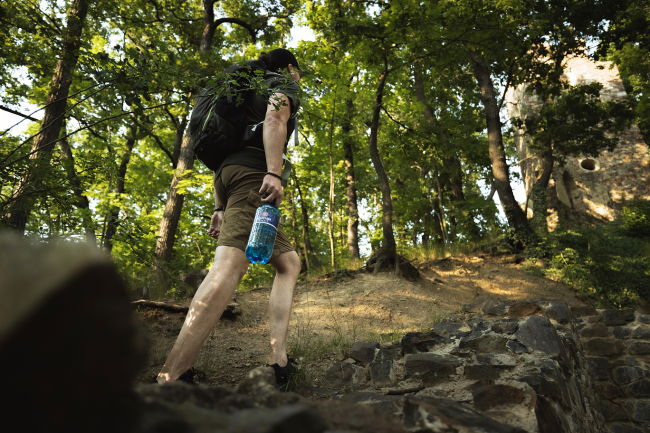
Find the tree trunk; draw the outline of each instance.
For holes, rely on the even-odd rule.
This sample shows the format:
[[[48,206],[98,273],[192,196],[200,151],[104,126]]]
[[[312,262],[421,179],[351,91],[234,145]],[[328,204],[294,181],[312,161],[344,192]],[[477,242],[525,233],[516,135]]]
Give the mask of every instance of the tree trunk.
[[[80,209],[83,224],[86,235],[86,241],[95,246],[97,245],[97,241],[92,218],[92,213],[89,207],[89,201],[87,197],[83,192],[82,186],[75,169],[74,161],[74,157],[72,153],[71,148],[67,139],[64,139],[58,142],[62,153],[67,160],[65,166],[68,179],[72,187],[73,192],[78,199],[76,205],[78,209]]]
[[[173,150],[172,157],[174,165],[175,169],[180,155],[183,140],[183,136],[186,128],[188,120],[187,115],[184,115],[181,120],[176,126],[174,145]]]
[[[373,114],[370,128],[369,151],[373,165],[377,174],[382,195],[382,219],[383,241],[376,258],[376,263],[374,268],[374,272],[378,272],[384,260],[394,261],[396,257],[396,246],[392,224],[392,201],[389,180],[384,168],[377,144],[378,138],[379,121],[383,96],[383,92],[389,71],[386,67],[380,75],[375,97],[373,109]]]
[[[358,215],[358,208],[354,169],[353,152],[353,140],[351,134],[352,124],[352,120],[354,113],[354,104],[352,98],[346,98],[346,104],[347,112],[342,124],[343,140],[343,144],[345,156],[345,160],[347,205],[348,209],[348,246],[350,257],[353,261],[359,259],[358,224],[359,226]]]
[[[481,98],[485,111],[488,134],[489,153],[492,164],[492,171],[495,181],[495,186],[509,224],[520,235],[528,236],[531,232],[527,219],[514,197],[509,177],[509,169],[506,160],[502,137],[501,124],[497,100],[489,71],[482,54],[478,51],[470,50],[469,54],[473,65],[474,71],[481,93]]]
[[[120,165],[117,172],[116,186],[114,192],[118,194],[119,198],[125,191],[125,181],[128,164],[129,164],[133,149],[136,142],[137,126],[134,124],[130,126],[124,151],[121,157]],[[119,206],[112,206],[109,212],[109,216],[105,235],[102,242],[103,250],[111,254],[113,246],[112,240],[117,231],[119,218],[120,208]]]
[[[533,208],[533,216],[531,224],[536,232],[541,235],[548,233],[547,214],[547,202],[546,191],[550,180],[554,165],[554,160],[552,148],[549,144],[539,152],[539,160],[541,164],[542,172],[539,178],[534,182],[532,190]]]
[[[309,258],[311,253],[313,259],[313,263],[316,268],[320,268],[321,266],[319,260],[315,255],[313,251],[309,237],[309,220],[307,208],[303,196],[299,183],[297,176],[295,178],[299,201],[300,201],[302,217],[302,224],[303,242],[305,253],[307,267],[307,271],[310,272],[311,269],[310,264],[310,260]]]
[[[336,114],[337,90],[335,88],[332,117],[330,127],[329,152],[329,160],[330,184],[328,210],[329,228],[328,234],[330,239],[331,257],[331,265],[334,270],[335,268],[335,254],[334,231],[334,222],[333,218],[334,208],[334,180],[333,157],[333,134],[335,118]]]
[[[33,193],[40,189],[49,166],[55,143],[59,137],[64,120],[68,94],[72,79],[72,74],[78,60],[78,53],[82,43],[81,36],[89,5],[88,0],[73,0],[68,13],[67,22],[63,44],[63,50],[58,60],[47,98],[47,103],[40,128],[40,132],[33,140],[32,152],[27,170],[13,195],[13,202],[9,210],[9,223],[19,234],[24,234],[27,220],[32,211],[36,198]]]

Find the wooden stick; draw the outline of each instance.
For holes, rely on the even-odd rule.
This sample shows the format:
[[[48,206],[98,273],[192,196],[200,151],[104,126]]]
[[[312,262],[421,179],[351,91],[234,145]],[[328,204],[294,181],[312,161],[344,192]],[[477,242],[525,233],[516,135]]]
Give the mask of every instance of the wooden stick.
[[[404,394],[417,392],[422,390],[426,388],[422,385],[416,387],[403,389],[396,389],[388,390],[385,395],[404,395]]]

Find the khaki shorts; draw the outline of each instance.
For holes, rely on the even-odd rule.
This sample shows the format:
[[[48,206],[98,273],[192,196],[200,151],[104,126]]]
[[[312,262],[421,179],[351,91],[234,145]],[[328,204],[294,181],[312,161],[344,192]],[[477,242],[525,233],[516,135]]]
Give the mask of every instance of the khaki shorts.
[[[259,191],[262,185],[265,172],[261,170],[241,165],[228,165],[222,169],[220,175],[215,181],[215,191],[220,202],[226,204],[226,209],[219,236],[218,245],[233,247],[245,251],[252,227],[257,208],[263,204]],[[295,251],[295,249],[280,226],[276,238],[272,255],[274,257],[288,252]]]

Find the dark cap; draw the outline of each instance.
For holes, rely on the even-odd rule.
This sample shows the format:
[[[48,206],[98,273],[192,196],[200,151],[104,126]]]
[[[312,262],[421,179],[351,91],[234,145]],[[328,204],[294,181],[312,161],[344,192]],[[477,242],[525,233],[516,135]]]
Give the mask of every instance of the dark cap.
[[[271,59],[273,63],[278,69],[282,68],[283,69],[287,67],[290,64],[296,68],[296,69],[301,70],[298,62],[294,55],[288,50],[283,48],[279,48],[271,51],[268,54]]]

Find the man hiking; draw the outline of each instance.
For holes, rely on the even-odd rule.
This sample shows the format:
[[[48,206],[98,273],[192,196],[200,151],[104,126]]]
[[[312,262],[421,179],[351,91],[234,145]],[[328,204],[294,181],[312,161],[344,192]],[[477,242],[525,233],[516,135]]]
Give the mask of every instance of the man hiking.
[[[264,75],[265,90],[252,92],[246,99],[248,124],[263,124],[260,144],[248,146],[228,156],[214,174],[214,194],[215,204],[208,235],[219,240],[213,266],[195,294],[182,329],[161,371],[156,379],[159,384],[179,379],[191,382],[195,372],[191,367],[202,345],[216,325],[248,267],[245,251],[257,208],[266,202],[277,207],[281,204],[283,192],[281,181],[283,158],[289,138],[295,127],[295,117],[300,105],[299,65],[294,55],[286,49],[276,49],[259,56],[258,62],[264,62],[267,71]],[[269,302],[270,336],[270,353],[268,365],[274,368],[278,385],[286,388],[288,356],[285,349],[294,288],[300,271],[299,258],[285,233],[279,226],[270,263],[276,271]]]

